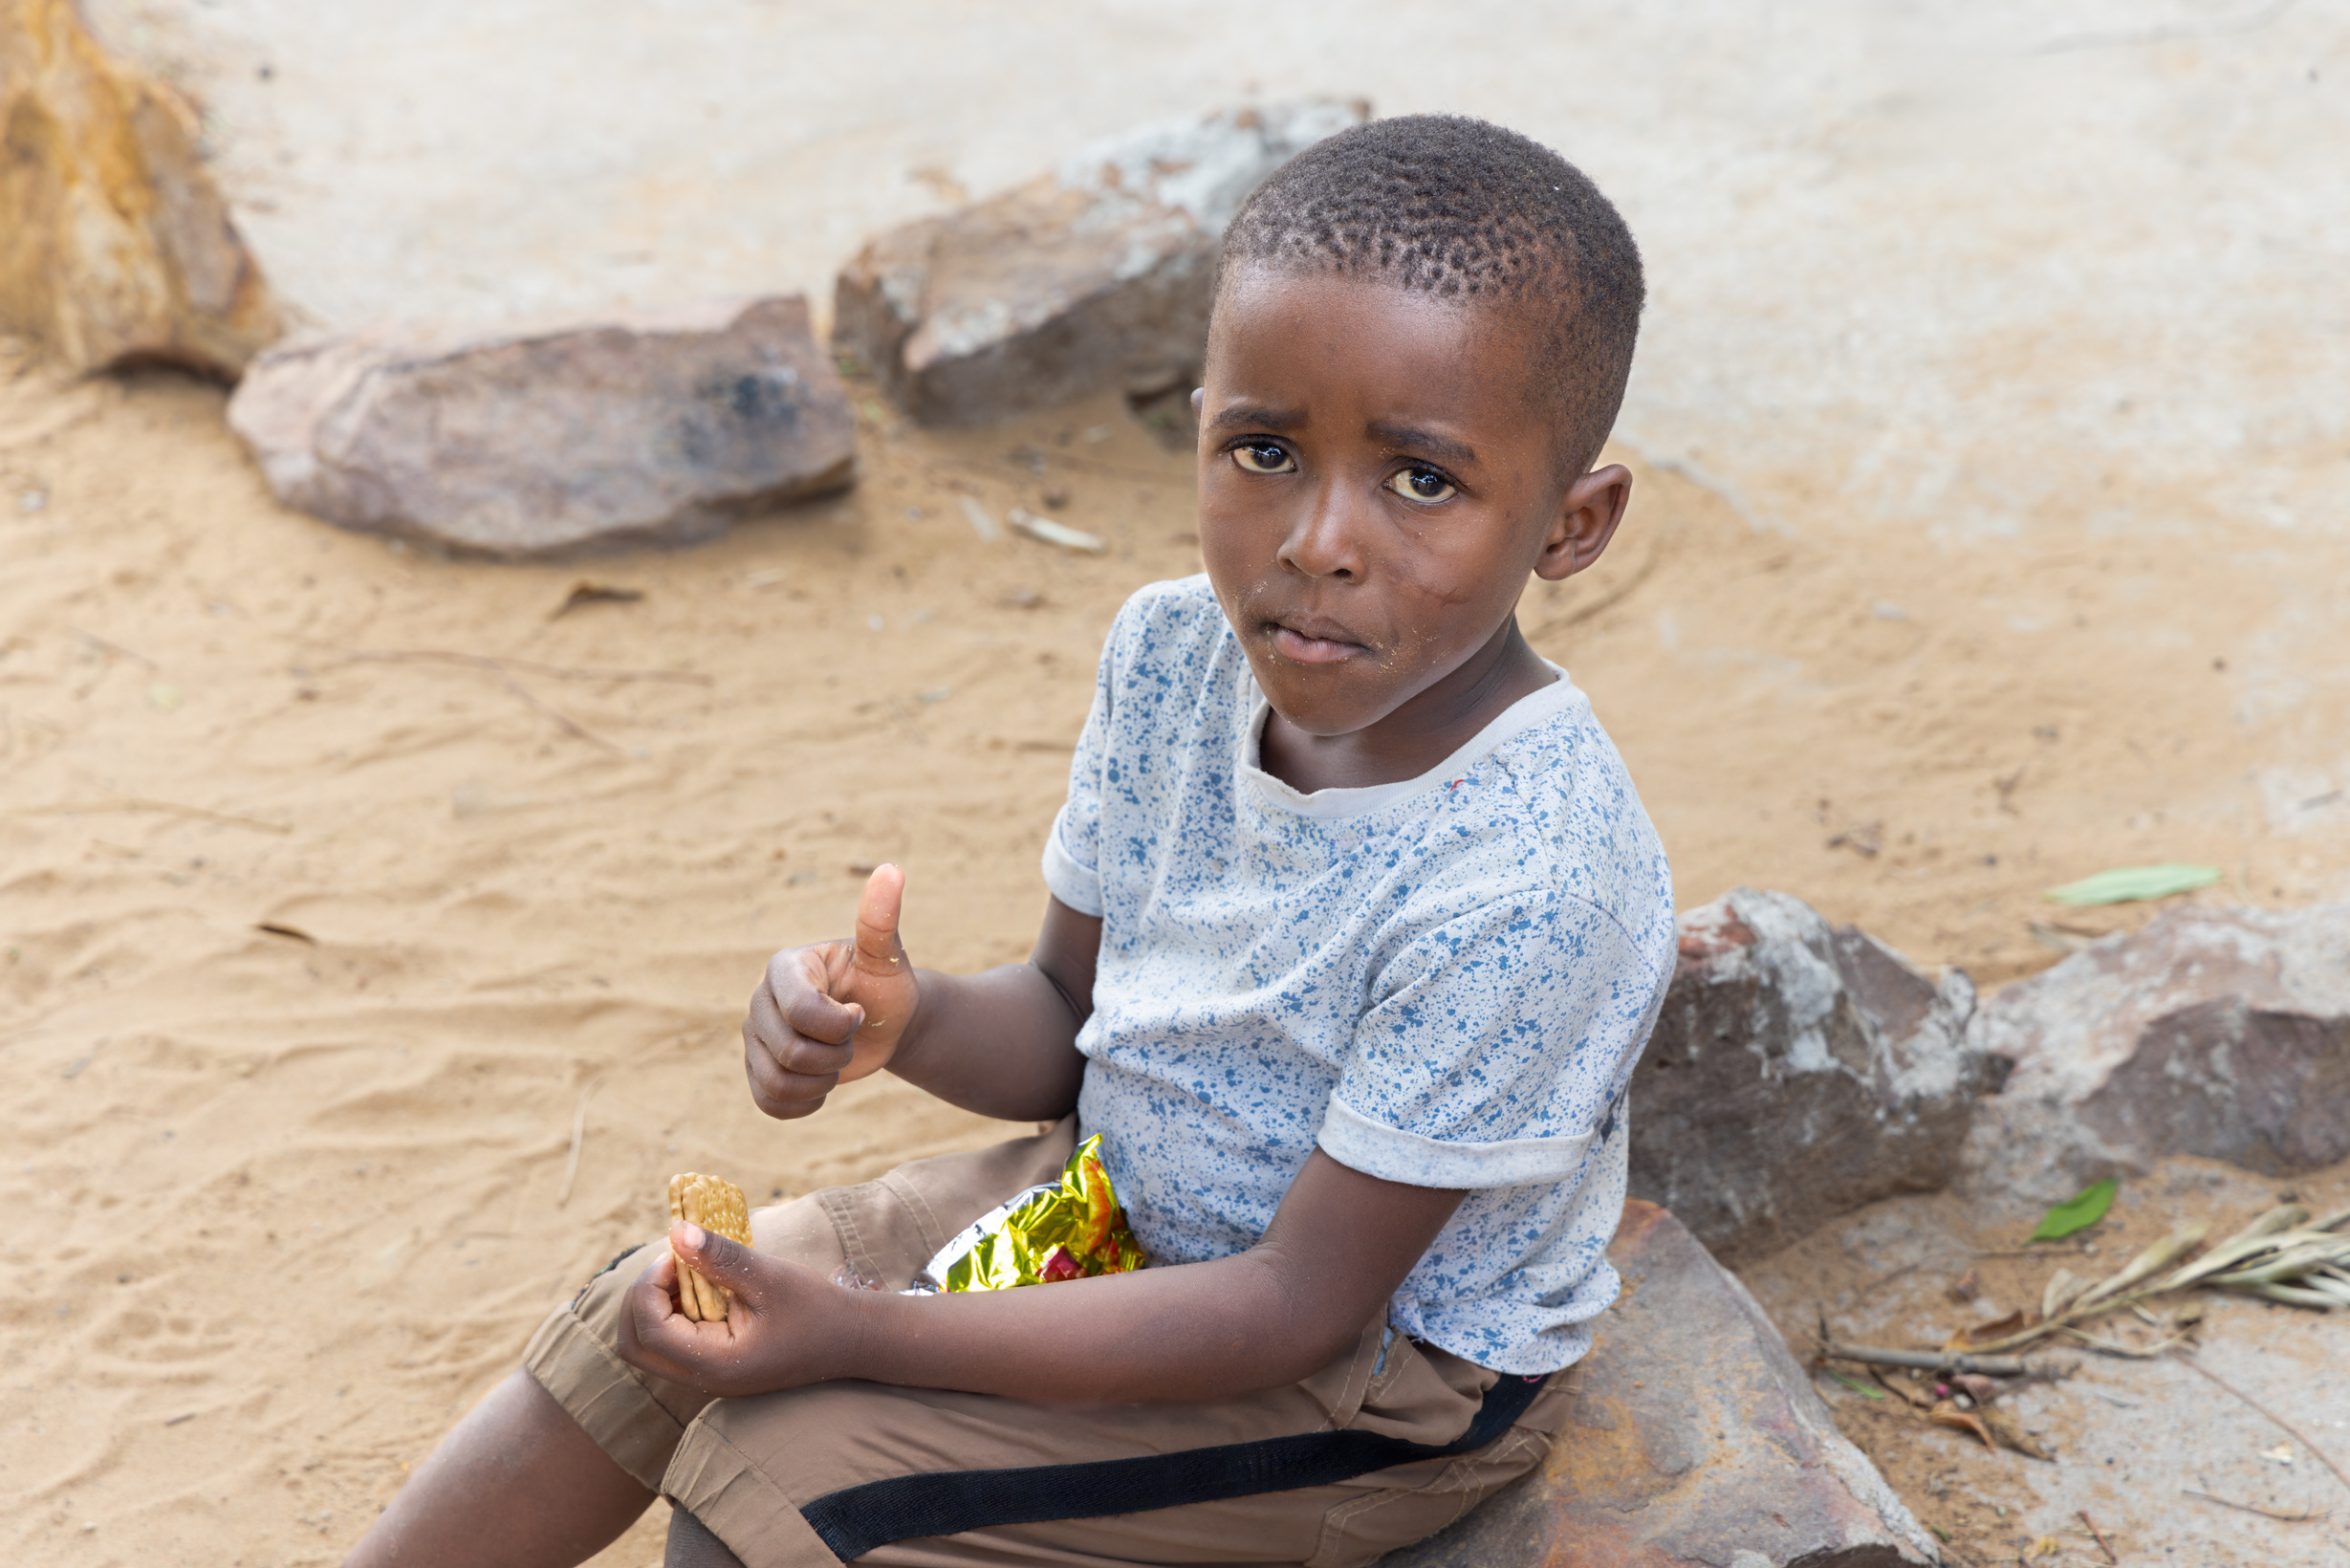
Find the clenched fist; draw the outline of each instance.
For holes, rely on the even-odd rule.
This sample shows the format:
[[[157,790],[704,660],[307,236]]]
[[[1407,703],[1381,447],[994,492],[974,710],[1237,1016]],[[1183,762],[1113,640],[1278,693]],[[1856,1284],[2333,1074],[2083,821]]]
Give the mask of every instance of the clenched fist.
[[[919,986],[898,933],[903,892],[903,873],[886,863],[873,871],[859,902],[854,938],[787,949],[774,954],[751,1002],[743,1029],[747,1075],[754,1102],[768,1115],[789,1120],[815,1112],[837,1084],[869,1076],[888,1065],[921,1002]]]

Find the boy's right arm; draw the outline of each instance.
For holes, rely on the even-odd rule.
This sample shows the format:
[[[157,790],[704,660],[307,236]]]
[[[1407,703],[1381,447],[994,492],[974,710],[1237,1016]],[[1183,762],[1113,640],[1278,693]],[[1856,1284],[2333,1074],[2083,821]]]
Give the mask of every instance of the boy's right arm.
[[[912,968],[897,932],[904,882],[898,867],[885,865],[874,871],[859,905],[855,938],[781,951],[772,959],[744,1023],[747,1074],[754,1101],[769,1115],[790,1120],[815,1111],[837,1084],[887,1069],[952,1104],[1001,1120],[1056,1120],[1075,1107],[1084,1066],[1074,1040],[1089,1014],[1101,923],[1052,899],[1031,961],[961,977]]]

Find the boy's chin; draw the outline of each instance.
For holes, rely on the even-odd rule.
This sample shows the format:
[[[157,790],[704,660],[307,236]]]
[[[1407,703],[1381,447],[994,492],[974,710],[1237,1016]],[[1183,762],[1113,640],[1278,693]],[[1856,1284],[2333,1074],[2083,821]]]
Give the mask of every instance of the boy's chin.
[[[1293,730],[1319,739],[1336,739],[1368,728],[1388,714],[1397,705],[1391,692],[1364,689],[1370,685],[1346,666],[1302,666],[1283,661],[1271,669],[1253,660],[1259,686],[1272,708]]]

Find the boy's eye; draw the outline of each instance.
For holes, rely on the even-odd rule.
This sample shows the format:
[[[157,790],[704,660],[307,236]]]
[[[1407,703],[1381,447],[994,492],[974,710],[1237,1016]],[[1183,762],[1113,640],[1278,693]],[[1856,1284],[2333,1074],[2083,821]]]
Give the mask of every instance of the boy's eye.
[[[1275,473],[1293,470],[1295,464],[1287,449],[1276,444],[1266,442],[1251,442],[1232,448],[1233,460],[1243,470],[1257,473]]]
[[[1441,471],[1422,467],[1412,467],[1401,471],[1388,481],[1387,488],[1404,498],[1423,503],[1438,503],[1449,498],[1457,491],[1454,486]]]

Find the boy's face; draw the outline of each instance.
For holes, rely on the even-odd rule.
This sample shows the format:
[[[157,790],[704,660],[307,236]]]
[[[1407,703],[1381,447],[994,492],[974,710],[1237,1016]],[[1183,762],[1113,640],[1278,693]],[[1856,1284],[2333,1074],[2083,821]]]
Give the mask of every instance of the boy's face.
[[[1273,708],[1299,730],[1328,738],[1368,729],[1422,698],[1447,699],[1450,676],[1473,686],[1478,655],[1515,636],[1510,617],[1530,572],[1557,579],[1596,558],[1621,516],[1630,476],[1618,467],[1584,475],[1561,474],[1556,427],[1529,381],[1537,345],[1517,313],[1440,299],[1376,281],[1257,268],[1227,280],[1211,327],[1200,412],[1201,551],[1215,592]],[[1428,712],[1415,728],[1441,729],[1444,714]]]

